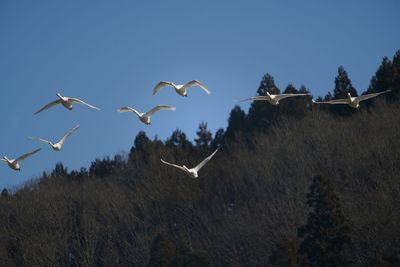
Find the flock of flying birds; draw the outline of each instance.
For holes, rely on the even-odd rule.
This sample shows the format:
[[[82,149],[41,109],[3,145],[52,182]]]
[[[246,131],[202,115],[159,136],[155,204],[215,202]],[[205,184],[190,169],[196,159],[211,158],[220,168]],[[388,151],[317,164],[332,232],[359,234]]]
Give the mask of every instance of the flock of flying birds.
[[[211,93],[204,84],[197,80],[193,80],[184,84],[177,84],[167,81],[162,81],[157,84],[153,90],[153,96],[165,87],[172,87],[180,95],[186,97],[188,96],[187,92],[189,88],[197,86],[209,94]],[[50,108],[58,105],[62,105],[69,110],[73,110],[73,104],[76,103],[85,105],[93,109],[100,110],[99,108],[89,104],[80,99],[76,98],[63,96],[59,93],[57,93],[58,99],[55,100],[47,104],[33,114],[35,115]],[[327,101],[317,102],[312,100],[313,103],[320,104],[346,104],[353,108],[359,108],[359,103],[363,101],[391,91],[391,90],[381,92],[363,95],[356,97],[352,97],[350,93],[348,93],[348,98],[342,99],[338,99]],[[176,110],[176,107],[168,105],[157,105],[152,109],[144,113],[140,112],[133,108],[128,106],[122,107],[117,110],[119,112],[131,112],[137,115],[140,121],[150,126],[152,115],[161,110]],[[266,95],[260,96],[256,96],[245,99],[239,102],[250,101],[266,101],[273,105],[279,105],[279,101],[286,98],[310,95],[308,93],[290,94],[271,94],[267,91]],[[193,168],[189,168],[184,165],[180,166],[166,161],[161,158],[161,162],[165,164],[176,168],[184,172],[189,176],[193,178],[198,178],[198,172],[217,152],[219,149],[218,147],[214,152]],[[65,142],[70,135],[79,128],[79,124],[67,132],[59,141],[55,143],[38,137],[28,137],[31,139],[39,141],[50,145],[53,150],[60,151]],[[14,170],[20,171],[20,162],[40,151],[42,149],[40,148],[25,154],[15,159],[10,159],[4,156],[0,160]]]

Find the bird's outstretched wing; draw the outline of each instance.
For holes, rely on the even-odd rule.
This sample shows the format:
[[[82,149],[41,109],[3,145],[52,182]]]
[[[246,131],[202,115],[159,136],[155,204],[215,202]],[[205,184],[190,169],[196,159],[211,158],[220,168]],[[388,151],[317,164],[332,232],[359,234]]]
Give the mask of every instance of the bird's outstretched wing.
[[[84,101],[77,98],[69,98],[70,101],[73,102],[79,103],[87,106],[94,109],[99,110],[101,109],[97,107],[96,107],[85,102]]]
[[[181,166],[164,161],[161,157],[161,162],[165,164],[179,169],[186,172],[186,169]]]
[[[48,144],[52,143],[51,142],[47,140],[37,137],[29,137],[31,136],[27,137],[33,140],[35,140]]]
[[[19,161],[20,161],[24,160],[29,157],[41,150],[41,148],[40,148],[38,149],[37,149],[31,152],[25,154],[21,156],[14,160]]]
[[[191,87],[198,86],[202,89],[208,94],[212,94],[211,93],[209,90],[204,84],[197,80],[193,80],[183,85],[181,89],[184,90]]]
[[[310,95],[305,93],[304,93],[301,93],[297,94],[283,94],[275,95],[275,99],[279,100],[278,101],[283,99],[291,97],[303,96]]]
[[[372,98],[385,93],[391,92],[391,90],[386,90],[386,91],[375,93],[363,95],[356,97],[356,101],[360,101],[359,102]]]
[[[161,110],[176,110],[176,107],[168,105],[158,105],[152,109],[144,114],[144,116],[151,116],[155,113]]]
[[[130,112],[134,113],[139,116],[141,116],[144,114],[131,107],[127,106],[126,107],[122,107],[116,110],[121,113]]]
[[[347,99],[334,99],[336,100],[322,101],[319,102],[312,100],[313,103],[318,104],[348,104],[349,102],[349,100]]]
[[[254,101],[258,101],[262,100],[263,101],[267,101],[269,100],[267,96],[256,96],[252,97],[245,99],[239,101],[239,102]]]
[[[0,161],[7,164],[8,163],[7,160],[6,160],[2,158],[0,158]]]
[[[215,151],[201,162],[194,168],[197,172],[198,171],[210,160],[211,160],[212,157],[218,152],[219,148],[218,147]]]
[[[68,131],[62,138],[58,143],[61,145],[59,146],[62,146],[68,137],[76,130],[81,126],[79,124],[77,125],[73,128]]]
[[[166,81],[161,81],[154,87],[153,91],[153,95],[154,95],[164,87],[169,86],[174,87],[172,82]]]
[[[59,99],[54,101],[53,101],[47,104],[43,107],[34,113],[34,115],[35,115],[43,111],[52,107],[61,103],[61,100]]]

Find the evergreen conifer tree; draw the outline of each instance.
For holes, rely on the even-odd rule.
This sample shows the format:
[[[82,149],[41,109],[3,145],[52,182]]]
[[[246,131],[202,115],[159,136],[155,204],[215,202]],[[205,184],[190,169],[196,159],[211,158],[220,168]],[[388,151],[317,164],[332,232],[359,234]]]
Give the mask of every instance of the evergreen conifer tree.
[[[348,93],[350,93],[352,97],[358,96],[356,89],[353,87],[350,79],[348,75],[343,66],[339,66],[338,70],[338,74],[335,79],[335,87],[333,91],[333,99],[341,99],[348,98]],[[335,115],[339,115],[344,116],[354,114],[355,110],[347,105],[332,105],[331,104],[330,109]]]
[[[192,147],[192,143],[187,139],[186,134],[179,129],[175,129],[171,136],[171,137],[166,140],[165,144],[169,147],[174,147],[179,148],[188,149]]]
[[[256,130],[263,131],[267,130],[275,120],[278,114],[279,108],[276,106],[272,105],[265,101],[254,101],[251,105],[248,116],[250,125],[252,130]],[[259,87],[257,91],[258,95],[264,95],[268,92],[271,94],[278,94],[281,92],[275,84],[273,76],[268,73],[263,76],[263,77]]]
[[[315,176],[309,190],[307,197],[307,204],[312,210],[308,217],[307,224],[298,229],[298,236],[303,239],[299,250],[302,266],[329,267],[346,266],[350,263],[346,258],[343,252],[346,245],[350,243],[350,229],[343,213],[337,196],[334,191],[332,186],[328,180],[321,176]]]
[[[197,133],[196,131],[197,137],[195,140],[196,146],[198,149],[205,150],[209,149],[211,141],[212,141],[212,134],[207,128],[207,123],[205,122],[201,122],[199,126]]]
[[[245,112],[238,106],[236,105],[232,110],[229,117],[227,129],[225,135],[227,141],[231,141],[235,140],[235,135],[239,133],[243,133],[247,131],[247,120]]]
[[[224,144],[224,140],[225,132],[223,128],[221,128],[217,130],[212,141],[211,142],[210,146],[213,151]]]
[[[159,234],[155,238],[152,243],[149,262],[148,261],[147,267],[168,267],[172,266],[175,256],[174,250],[171,243],[170,243],[168,239],[163,236],[164,235]]]
[[[309,97],[305,97],[304,96],[300,97],[296,97],[287,99],[281,101],[279,105],[279,111],[284,114],[288,116],[292,116],[300,118],[305,116],[308,110],[308,106],[310,105],[309,101],[310,101]],[[286,88],[284,92],[286,94],[306,93],[310,92],[303,86],[301,87],[301,91],[296,89],[292,84],[289,84]]]

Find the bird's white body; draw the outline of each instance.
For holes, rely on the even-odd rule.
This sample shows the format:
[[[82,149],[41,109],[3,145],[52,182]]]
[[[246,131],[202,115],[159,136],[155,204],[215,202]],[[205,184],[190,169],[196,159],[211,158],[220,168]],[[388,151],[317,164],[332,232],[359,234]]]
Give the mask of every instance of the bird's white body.
[[[77,103],[82,104],[94,109],[100,110],[100,109],[85,102],[77,98],[67,97],[63,96],[59,93],[57,93],[58,99],[47,104],[43,107],[34,113],[35,114],[37,114],[45,110],[57,105],[61,105],[65,107],[66,109],[71,110],[73,109],[73,103]]]
[[[268,92],[266,92],[266,95],[261,96],[257,96],[242,100],[241,102],[246,101],[266,101],[275,106],[279,105],[279,101],[283,99],[291,97],[304,96],[309,95],[308,93],[290,94],[278,94],[280,95],[275,94],[271,94]]]
[[[63,145],[66,140],[74,131],[78,129],[80,125],[79,124],[73,128],[66,133],[57,143],[52,143],[54,142],[50,141],[40,138],[35,137],[31,137],[31,139],[38,140],[44,143],[49,144],[52,148],[52,149],[56,151],[60,151]]]
[[[190,88],[195,86],[199,86],[202,89],[208,94],[210,94],[210,92],[206,86],[204,84],[197,80],[193,80],[185,84],[176,84],[172,82],[166,81],[162,81],[156,85],[156,86],[153,90],[153,95],[154,95],[160,90],[165,87],[173,87],[175,90],[179,95],[187,97],[188,96],[187,91]]]
[[[216,149],[214,152],[201,162],[196,166],[193,168],[189,168],[184,165],[181,166],[167,162],[162,159],[161,158],[161,162],[165,164],[179,169],[185,172],[189,177],[193,178],[197,178],[199,177],[198,173],[201,168],[216,154],[219,149]]]
[[[352,97],[350,93],[348,93],[348,98],[342,99],[333,99],[335,100],[317,102],[313,100],[313,103],[320,104],[346,104],[350,106],[351,107],[356,109],[360,107],[360,102],[368,99],[373,98],[379,95],[390,92],[392,90],[387,90],[382,92],[364,95],[363,95],[356,97]]]
[[[139,120],[148,125],[152,124],[151,123],[151,119],[152,115],[161,110],[176,110],[176,107],[167,105],[158,105],[146,113],[144,113],[140,112],[133,108],[128,106],[126,107],[122,107],[117,110],[119,112],[130,112],[134,113],[138,116]]]
[[[15,160],[12,160],[8,159],[5,155],[3,158],[5,162],[6,162],[9,167],[15,170],[20,171],[20,166],[19,161]]]
[[[40,148],[25,154],[15,159],[8,159],[5,155],[1,160],[1,161],[7,164],[11,169],[15,170],[20,171],[20,161],[24,160],[34,154],[41,150]]]

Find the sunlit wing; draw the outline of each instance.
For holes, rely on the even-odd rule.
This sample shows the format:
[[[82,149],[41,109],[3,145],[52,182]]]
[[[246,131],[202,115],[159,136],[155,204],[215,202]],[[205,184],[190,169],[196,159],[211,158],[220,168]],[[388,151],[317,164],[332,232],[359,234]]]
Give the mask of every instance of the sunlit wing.
[[[313,101],[313,103],[320,104],[348,104],[349,102],[349,100],[347,99],[334,99],[336,100],[325,101],[321,101],[319,102]]]
[[[210,160],[211,160],[212,157],[218,152],[219,148],[217,148],[214,152],[201,162],[194,168],[197,172],[198,171]]]
[[[239,102],[254,101],[259,100],[263,100],[268,101],[268,97],[264,96],[255,96],[253,97],[252,97],[245,99],[239,101]]]
[[[202,89],[208,94],[212,94],[211,93],[209,90],[204,84],[197,80],[193,80],[189,82],[182,86],[184,87],[180,88],[183,90],[191,87],[198,86]]]
[[[168,81],[163,81],[159,82],[154,88],[153,91],[153,95],[154,95],[164,87],[169,86],[173,87],[173,83]]]
[[[99,110],[101,109],[97,107],[96,107],[85,102],[84,101],[77,98],[69,98],[70,101],[82,104],[94,109]]]
[[[176,107],[167,105],[158,105],[143,115],[147,116],[151,116],[155,113],[161,110],[176,110]]]
[[[0,161],[6,163],[8,163],[7,160],[6,160],[2,158],[1,157]]]
[[[79,124],[73,128],[66,133],[63,137],[58,143],[61,145],[59,146],[62,146],[68,137],[76,130],[81,126]]]
[[[275,99],[279,100],[278,101],[283,99],[291,97],[303,96],[310,95],[308,94],[301,93],[299,94],[283,94],[275,95]]]
[[[40,148],[38,149],[37,149],[31,152],[25,154],[21,156],[14,160],[19,161],[20,161],[24,160],[29,157],[41,150],[41,148]]]
[[[29,137],[30,139],[35,140],[48,144],[50,144],[50,141],[37,137]]]
[[[161,162],[165,164],[179,169],[183,171],[187,172],[187,170],[181,166],[164,161],[161,157]]]
[[[34,113],[34,115],[35,115],[43,111],[52,107],[61,103],[61,100],[59,99],[54,101],[53,101],[47,104],[43,107]]]
[[[356,101],[363,101],[368,99],[373,98],[379,95],[386,93],[391,92],[391,90],[386,90],[386,91],[375,93],[364,95],[362,95],[358,97],[356,97]]]
[[[128,106],[124,107],[122,107],[116,110],[121,113],[129,112],[132,112],[139,116],[141,116],[144,114],[140,112],[139,112],[135,109]]]

